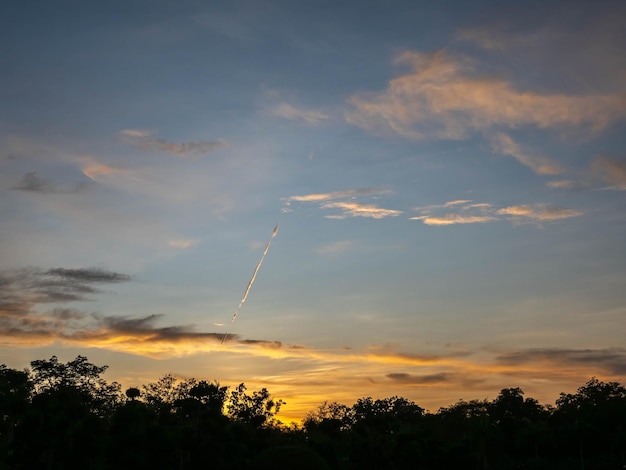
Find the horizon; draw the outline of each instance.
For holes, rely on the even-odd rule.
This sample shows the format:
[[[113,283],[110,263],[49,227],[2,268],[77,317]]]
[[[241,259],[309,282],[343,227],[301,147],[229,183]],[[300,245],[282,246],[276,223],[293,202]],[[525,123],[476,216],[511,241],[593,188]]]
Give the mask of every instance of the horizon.
[[[410,1],[293,4],[282,0],[194,2],[131,1],[86,5],[64,0],[59,3],[13,4],[0,21],[0,37],[10,68],[0,79],[0,362],[17,369],[53,355],[66,362],[80,354],[103,366],[126,388],[153,382],[168,373],[267,390],[287,402],[278,419],[314,410],[321,402],[402,396],[431,411],[464,399],[494,399],[502,388],[518,387],[542,404],[554,403],[560,392],[572,393],[591,378],[626,383],[626,349],[623,338],[626,309],[626,154],[626,57],[625,6],[620,1],[502,4],[493,0],[420,5]]]

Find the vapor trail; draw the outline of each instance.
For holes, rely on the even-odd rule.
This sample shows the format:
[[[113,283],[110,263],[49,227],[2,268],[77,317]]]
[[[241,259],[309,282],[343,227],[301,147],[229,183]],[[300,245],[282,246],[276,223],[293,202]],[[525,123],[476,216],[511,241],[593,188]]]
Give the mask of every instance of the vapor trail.
[[[279,224],[277,224],[273,229],[271,237],[268,241],[263,252],[263,253],[256,266],[244,292],[243,296],[236,311],[232,314],[231,323],[233,323],[237,317],[239,311],[246,300],[253,284],[254,284],[257,274],[269,250],[272,240],[278,232]],[[221,341],[223,344],[229,332],[226,332],[223,337]]]

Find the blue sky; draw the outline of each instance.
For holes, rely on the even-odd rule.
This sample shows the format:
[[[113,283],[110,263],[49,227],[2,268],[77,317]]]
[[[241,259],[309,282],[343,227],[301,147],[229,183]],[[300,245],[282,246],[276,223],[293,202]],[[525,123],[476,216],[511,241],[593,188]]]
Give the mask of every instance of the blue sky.
[[[560,391],[571,391],[591,377],[621,381],[625,378],[626,156],[626,72],[624,6],[617,2],[438,2],[303,2],[269,1],[201,2],[134,1],[97,3],[62,1],[10,5],[0,21],[0,49],[6,64],[0,78],[0,247],[2,295],[0,299],[0,361],[15,368],[54,354],[67,361],[82,353],[95,363],[109,364],[108,378],[136,387],[168,372],[267,389],[286,401],[284,419],[297,419],[326,399],[350,403],[361,396],[405,396],[432,410],[460,399],[494,397],[502,387],[518,386],[542,402],[553,402]],[[273,242],[235,321],[230,322],[269,239]]]

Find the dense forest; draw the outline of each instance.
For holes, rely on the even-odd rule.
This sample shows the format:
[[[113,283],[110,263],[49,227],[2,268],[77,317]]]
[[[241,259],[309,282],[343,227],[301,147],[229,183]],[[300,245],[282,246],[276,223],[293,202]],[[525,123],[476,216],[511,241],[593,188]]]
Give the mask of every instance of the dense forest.
[[[24,372],[0,365],[0,468],[21,469],[142,469],[279,468],[283,466],[301,469],[569,469],[585,470],[626,468],[626,389],[616,382],[606,383],[593,378],[572,394],[562,393],[554,406],[541,405],[518,388],[504,388],[494,400],[460,401],[431,414],[410,400],[396,396],[382,399],[360,398],[351,406],[327,401],[306,416],[301,426],[285,426],[276,418],[283,400],[273,398],[267,390],[248,391],[244,384],[231,389],[214,382],[192,379],[178,380],[168,373],[156,382],[123,391],[117,382],[109,383],[101,377],[107,367],[93,365],[84,355],[64,364],[54,356],[48,360],[35,360]]]

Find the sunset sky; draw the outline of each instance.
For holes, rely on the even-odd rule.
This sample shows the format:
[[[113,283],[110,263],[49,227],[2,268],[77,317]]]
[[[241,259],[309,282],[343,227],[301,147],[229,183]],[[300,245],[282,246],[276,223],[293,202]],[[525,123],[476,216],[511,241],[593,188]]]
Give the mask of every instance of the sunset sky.
[[[553,403],[559,392],[573,392],[591,378],[626,382],[626,7],[622,1],[503,2],[499,1],[216,1],[114,0],[104,2],[58,1],[8,2],[0,18],[0,361],[18,369],[55,354],[64,362],[82,354],[95,364],[110,366],[104,377],[130,387],[154,381],[166,373],[267,390],[287,402],[278,418],[296,420],[325,400],[352,404],[359,397],[403,396],[432,411],[461,399],[493,399],[503,387],[519,387],[542,403]],[[231,321],[269,239],[272,243],[236,319]]]

